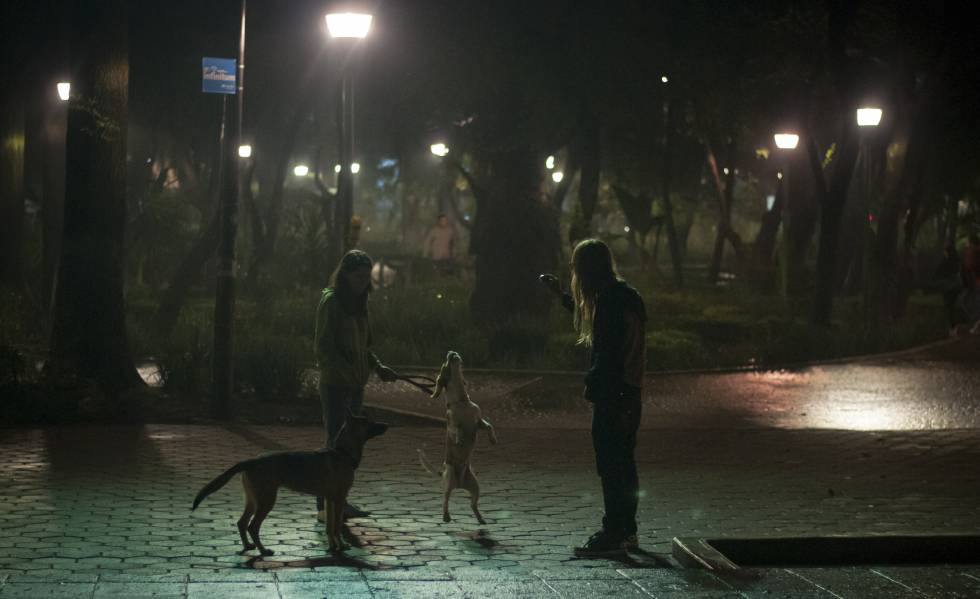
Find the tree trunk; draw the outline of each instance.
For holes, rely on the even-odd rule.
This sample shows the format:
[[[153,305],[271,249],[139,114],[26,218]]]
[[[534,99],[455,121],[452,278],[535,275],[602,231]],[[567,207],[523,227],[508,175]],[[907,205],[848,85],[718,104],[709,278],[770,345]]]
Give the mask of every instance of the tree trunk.
[[[17,89],[17,84],[23,81],[23,75],[14,61],[22,49],[17,42],[17,36],[5,33],[2,48],[2,75],[5,87],[0,104],[0,228],[0,287],[19,289],[23,287],[22,255],[24,200],[25,135],[25,116],[23,90]]]
[[[78,377],[98,380],[103,388],[111,392],[142,384],[130,354],[126,333],[123,294],[125,213],[126,209],[126,150],[128,83],[127,1],[108,0],[100,3],[75,2],[73,8],[72,46],[75,63],[68,121],[66,161],[67,167],[64,233],[54,309],[50,351],[51,374],[60,379]]]
[[[675,284],[679,287],[683,286],[683,273],[680,249],[673,217],[673,208],[670,196],[671,182],[670,176],[671,170],[671,150],[672,114],[669,101],[665,101],[663,108],[664,115],[663,154],[663,171],[661,179],[662,185],[663,223],[665,224]],[[659,246],[659,225],[658,227],[657,242]]]
[[[500,324],[521,317],[539,317],[546,314],[553,302],[547,290],[538,281],[538,274],[554,271],[557,267],[560,244],[557,213],[539,190],[541,181],[534,152],[527,148],[513,148],[490,156],[492,179],[487,187],[488,199],[481,203],[479,216],[480,237],[476,265],[476,281],[470,301],[472,315],[477,323]]]
[[[727,166],[728,170],[723,187],[715,155],[710,145],[705,144],[708,165],[711,172],[719,199],[719,217],[711,263],[709,269],[709,282],[713,283],[717,282],[720,271],[724,253],[724,242],[729,236],[732,204],[733,204],[735,180],[734,168],[735,156],[735,142],[733,138],[729,138],[727,145]]]

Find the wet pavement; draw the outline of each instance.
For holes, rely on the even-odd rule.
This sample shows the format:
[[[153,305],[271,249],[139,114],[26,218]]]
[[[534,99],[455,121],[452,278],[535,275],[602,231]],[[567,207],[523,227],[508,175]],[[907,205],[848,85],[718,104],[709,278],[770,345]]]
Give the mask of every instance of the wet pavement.
[[[918,354],[783,373],[653,377],[637,453],[640,475],[640,551],[620,560],[577,560],[570,551],[599,525],[601,500],[588,433],[588,410],[577,397],[577,377],[491,376],[471,375],[473,394],[499,430],[500,444],[492,447],[481,437],[473,462],[483,490],[480,506],[489,523],[478,527],[462,494],[453,495],[453,523],[441,521],[439,481],[420,468],[418,450],[438,464],[445,434],[440,429],[397,426],[369,445],[351,499],[373,515],[350,523],[361,545],[340,558],[329,554],[310,499],[284,490],[263,529],[263,540],[278,553],[268,558],[237,555],[241,491],[235,479],[192,512],[189,507],[196,490],[230,464],[265,451],[317,447],[323,438],[319,427],[167,424],[0,428],[0,597],[583,597],[980,597],[980,565],[829,568],[774,568],[746,571],[735,577],[681,568],[669,555],[672,537],[743,538],[844,535],[979,533],[980,440],[973,411],[977,385],[974,340],[971,345],[946,346]],[[403,407],[422,406],[438,415],[442,405],[406,389]]]
[[[791,429],[910,430],[960,428],[980,428],[980,337],[973,336],[918,352],[852,362],[767,371],[714,374],[690,374],[648,375],[645,381],[642,429],[786,428]],[[469,372],[470,394],[495,424],[520,428],[589,428],[589,404],[581,399],[581,375]],[[444,418],[444,402],[430,399],[408,384],[387,385],[375,382],[368,387],[367,402]]]

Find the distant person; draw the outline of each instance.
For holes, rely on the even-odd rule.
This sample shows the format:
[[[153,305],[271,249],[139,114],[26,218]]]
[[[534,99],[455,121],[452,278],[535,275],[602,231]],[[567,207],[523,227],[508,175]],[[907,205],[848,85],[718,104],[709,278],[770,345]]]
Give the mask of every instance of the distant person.
[[[451,225],[446,214],[440,213],[435,224],[428,232],[423,244],[423,256],[432,260],[438,272],[442,274],[451,274],[454,269],[454,260],[456,240],[455,228]]]
[[[605,512],[601,529],[574,551],[580,557],[620,555],[631,549],[638,549],[636,518],[639,486],[634,454],[641,415],[643,375],[646,363],[645,327],[647,319],[643,300],[636,290],[619,277],[609,247],[600,240],[586,239],[576,244],[572,257],[571,295],[562,291],[559,280],[552,274],[541,274],[541,281],[561,298],[563,306],[572,312],[580,344],[591,346],[591,366],[585,377],[584,397],[593,404],[592,438],[598,472],[601,482]]]
[[[372,289],[371,280],[372,261],[368,254],[359,250],[351,250],[345,254],[330,280],[330,286],[324,289],[316,313],[314,341],[316,364],[319,371],[319,391],[327,447],[333,447],[339,431],[346,421],[348,411],[360,416],[362,406],[364,389],[372,371],[384,382],[396,381],[397,373],[381,363],[371,350],[372,338],[368,312],[368,297]],[[348,504],[345,508],[345,517],[364,517],[366,513]],[[317,498],[318,519],[325,521],[323,498]]]

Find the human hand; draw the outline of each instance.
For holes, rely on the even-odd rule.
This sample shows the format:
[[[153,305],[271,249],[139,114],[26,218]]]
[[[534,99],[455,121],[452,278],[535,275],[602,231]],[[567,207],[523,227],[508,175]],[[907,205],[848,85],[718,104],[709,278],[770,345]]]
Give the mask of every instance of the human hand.
[[[557,295],[561,295],[563,292],[558,277],[552,274],[539,274],[539,280],[551,291]]]
[[[384,382],[393,382],[397,380],[398,376],[397,372],[390,368],[386,366],[382,365],[378,365],[376,369],[376,373],[380,380]]]

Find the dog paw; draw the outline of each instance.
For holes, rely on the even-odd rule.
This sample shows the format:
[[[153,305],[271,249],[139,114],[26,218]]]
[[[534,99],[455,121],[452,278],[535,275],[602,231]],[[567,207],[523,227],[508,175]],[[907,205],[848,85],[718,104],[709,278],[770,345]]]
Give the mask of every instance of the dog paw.
[[[260,554],[263,556],[270,556],[275,554],[274,550],[263,548],[264,549],[260,549]]]
[[[478,518],[478,523],[481,525],[485,525],[488,523],[482,518]]]
[[[443,517],[443,521],[447,523],[451,522],[452,520],[452,519],[449,514],[444,514]]]
[[[239,555],[243,555],[257,547],[253,544],[246,544],[248,545],[244,545],[242,549],[238,552]]]

